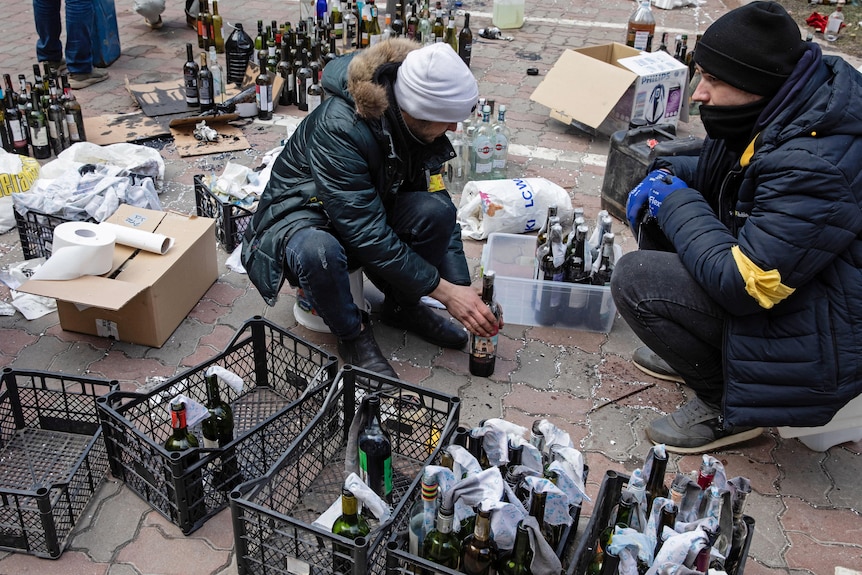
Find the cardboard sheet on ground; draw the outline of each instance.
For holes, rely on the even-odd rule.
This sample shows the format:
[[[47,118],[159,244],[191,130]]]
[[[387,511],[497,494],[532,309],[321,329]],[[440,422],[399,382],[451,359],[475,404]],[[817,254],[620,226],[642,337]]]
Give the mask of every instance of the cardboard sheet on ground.
[[[126,88],[136,101],[145,115],[152,117],[171,114],[191,112],[185,101],[184,87],[181,80],[133,85],[128,83],[126,78]]]
[[[110,114],[93,117],[85,117],[84,122],[88,141],[100,145],[105,145],[124,142],[133,142],[170,135],[170,129],[140,112],[125,114]]]
[[[234,113],[220,116],[216,116],[174,119],[170,123],[170,128],[178,154],[182,157],[186,157],[241,150],[251,147],[240,129],[227,123],[238,118]],[[215,130],[220,134],[218,140],[214,142],[203,142],[196,139],[194,132],[196,125],[202,120],[206,121],[207,125]]]

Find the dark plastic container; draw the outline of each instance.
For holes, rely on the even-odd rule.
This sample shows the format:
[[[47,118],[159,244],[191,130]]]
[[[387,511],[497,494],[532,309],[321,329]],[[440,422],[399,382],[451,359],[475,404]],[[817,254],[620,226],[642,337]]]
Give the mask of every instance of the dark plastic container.
[[[121,54],[120,36],[118,29],[117,17],[114,0],[93,0],[94,13],[93,24],[91,32],[92,62],[93,66],[103,68],[107,67],[119,58]]]
[[[225,41],[226,73],[227,82],[231,83],[242,84],[248,64],[254,50],[254,40],[244,31],[241,23],[237,23],[234,30]]]
[[[220,200],[217,196],[212,193],[204,182],[202,175],[194,175],[194,186],[197,215],[216,219],[216,238],[226,251],[231,252],[242,243],[244,232],[250,223],[254,213],[246,208]]]
[[[16,370],[6,367],[2,373],[3,390],[0,394],[0,549],[30,554],[42,558],[57,559],[67,544],[69,535],[108,471],[108,460],[96,409],[96,399],[117,388],[118,382],[39,371]]]
[[[228,490],[236,484],[264,474],[314,418],[323,406],[337,372],[336,357],[259,317],[249,319],[221,354],[178,375],[146,393],[115,391],[97,401],[112,474],[185,533],[191,533],[228,504]],[[199,448],[178,452],[167,452],[163,444],[171,432],[168,408],[172,398],[179,393],[202,404],[206,402],[205,372],[210,365],[218,365],[240,376],[245,383],[240,393],[227,386],[221,388],[221,397],[231,405],[235,421],[234,440],[222,448]],[[237,473],[220,484],[217,480],[220,463],[230,462]],[[199,425],[190,429],[202,440]]]
[[[617,218],[626,221],[625,209],[629,192],[646,176],[648,167],[656,157],[663,156],[698,155],[703,142],[701,138],[690,136],[678,139],[674,125],[656,125],[618,131],[611,135],[609,152],[601,194],[601,207]]]

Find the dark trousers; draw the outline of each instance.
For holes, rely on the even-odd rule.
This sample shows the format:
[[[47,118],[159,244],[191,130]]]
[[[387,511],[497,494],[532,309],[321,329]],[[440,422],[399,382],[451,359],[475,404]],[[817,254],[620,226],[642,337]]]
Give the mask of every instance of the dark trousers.
[[[306,228],[293,234],[285,246],[286,279],[294,286],[299,286],[334,335],[341,339],[350,339],[360,334],[362,321],[361,310],[355,305],[350,290],[349,271],[363,265],[362,261],[354,260],[347,249],[333,233],[325,229]],[[459,242],[451,246],[456,227],[456,209],[446,191],[401,193],[389,212],[387,220],[398,236],[420,256],[440,271],[441,277],[461,285],[470,285],[469,271]],[[405,305],[417,304],[399,292],[398,286],[389,284],[366,267],[365,274],[387,297]]]
[[[616,264],[611,281],[611,292],[619,312],[639,338],[673,368],[700,399],[714,407],[721,407],[724,386],[722,342],[726,312],[706,293],[685,268],[676,253],[656,250],[641,249],[624,255]]]

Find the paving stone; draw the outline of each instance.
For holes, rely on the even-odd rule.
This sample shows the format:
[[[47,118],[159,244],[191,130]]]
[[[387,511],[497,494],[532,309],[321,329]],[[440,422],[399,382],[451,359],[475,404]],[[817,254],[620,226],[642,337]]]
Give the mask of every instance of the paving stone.
[[[828,453],[828,457],[824,461],[823,466],[831,479],[833,483],[832,489],[827,493],[828,500],[837,508],[854,509],[860,513],[860,502],[862,502],[862,488],[858,479],[860,468],[859,455],[843,449],[831,448]],[[862,542],[862,537],[858,540]]]
[[[828,494],[832,487],[832,482],[823,470],[822,463],[826,456],[822,453],[814,452],[808,449],[799,442],[786,442],[774,453],[775,461],[782,470],[784,477],[780,480],[781,494],[787,496],[796,496],[814,505],[830,505]]]
[[[756,557],[764,564],[771,567],[780,567],[784,565],[784,555],[790,542],[785,535],[779,520],[785,510],[784,502],[788,499],[761,495],[754,490],[747,498],[746,507],[746,513],[755,519],[755,535],[752,541],[749,554]]]
[[[135,539],[142,521],[153,509],[133,492],[116,480],[112,480],[106,485],[104,498],[98,501],[98,507],[92,512],[96,518],[75,534],[74,547],[80,549],[86,549],[90,557],[95,561],[108,564],[117,559],[117,551]],[[115,489],[113,485],[121,485],[120,489]]]
[[[48,336],[40,339],[37,345],[22,348],[16,355],[14,360],[10,363],[10,367],[18,369],[44,369],[54,358],[67,351],[73,346],[70,343],[61,341],[54,337]]]

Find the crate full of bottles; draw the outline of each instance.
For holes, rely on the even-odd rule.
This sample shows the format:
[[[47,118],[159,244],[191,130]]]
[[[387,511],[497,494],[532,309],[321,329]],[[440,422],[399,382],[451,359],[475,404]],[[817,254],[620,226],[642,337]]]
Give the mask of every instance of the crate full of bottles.
[[[501,233],[490,233],[482,257],[483,269],[496,272],[494,290],[496,299],[502,308],[506,323],[511,324],[537,326],[552,326],[560,328],[605,333],[610,332],[616,313],[616,307],[610,293],[609,280],[619,248],[614,244],[612,232],[602,235],[610,241],[594,246],[592,256],[585,225],[572,230],[571,241],[564,241],[560,235],[555,242],[549,233],[545,242],[533,235]],[[579,268],[571,262],[581,261]],[[571,247],[578,244],[581,251]]]
[[[424,467],[434,460],[442,446],[447,444],[457,427],[460,408],[460,399],[348,365],[341,369],[324,408],[265,475],[242,485],[230,496],[238,569],[241,575],[257,573],[315,573],[319,575],[382,575],[386,570],[386,541],[395,518],[401,516],[409,494],[415,491]],[[351,477],[358,477],[372,490],[379,505],[390,513],[369,513],[373,505],[364,505],[363,513],[357,515],[355,493],[347,489]],[[326,522],[327,510],[338,509],[337,519]]]
[[[202,175],[195,175],[194,180],[194,185],[196,209],[199,216],[212,218],[216,220],[216,238],[226,251],[231,252],[242,243],[243,235],[249,225],[254,214],[249,206],[244,206],[232,201],[228,198],[222,198],[213,192],[207,182],[208,178]]]
[[[567,434],[546,420],[535,420],[526,441],[526,429],[505,420],[491,419],[471,429],[458,427],[451,443],[442,450],[436,466],[426,466],[421,483],[410,495],[410,504],[396,521],[388,543],[389,574],[440,573],[446,575],[461,573],[469,575],[556,575],[564,571],[572,559],[581,507],[585,497],[584,486],[589,469],[580,451],[575,448]]]
[[[210,517],[227,506],[229,492],[243,481],[263,475],[321,409],[337,371],[336,357],[260,317],[255,317],[246,322],[221,354],[163,382],[154,382],[149,389],[132,392],[118,390],[98,400],[97,406],[103,429],[112,474],[187,534],[199,528]]]
[[[59,557],[67,545],[69,536],[108,471],[108,460],[96,409],[96,399],[116,388],[117,382],[45,372],[4,368],[2,375],[3,390],[0,394],[0,549],[31,554],[38,557],[54,559]]]
[[[730,575],[742,575],[754,532],[754,519],[744,513],[746,499],[750,491],[750,481],[742,477],[727,479],[722,468],[720,474],[714,471],[722,464],[706,454],[696,479],[688,474],[677,473],[669,488],[664,482],[666,459],[653,459],[653,464],[645,476],[639,468],[629,476],[612,470],[606,472],[591,516],[583,536],[579,540],[574,559],[566,575],[607,574],[643,573],[649,568],[655,568],[655,573],[675,573],[684,568],[686,573],[726,572]]]

